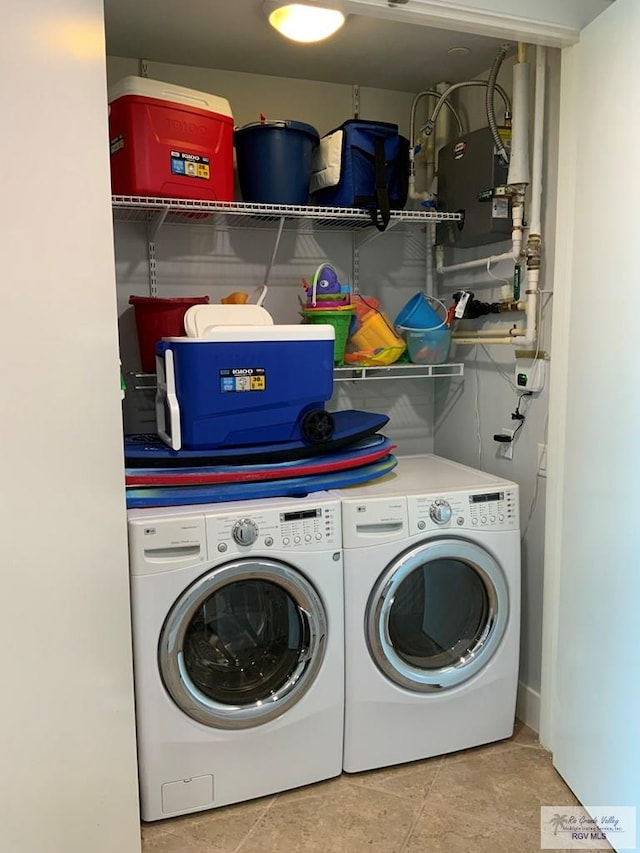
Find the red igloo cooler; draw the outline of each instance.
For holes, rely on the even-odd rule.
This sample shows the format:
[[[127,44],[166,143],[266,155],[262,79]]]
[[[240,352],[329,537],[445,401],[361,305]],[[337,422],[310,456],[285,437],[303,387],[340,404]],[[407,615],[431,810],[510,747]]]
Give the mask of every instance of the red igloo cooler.
[[[135,76],[127,76],[120,81],[109,91],[109,125],[112,192],[117,195],[147,196],[215,201],[233,201],[233,118],[229,103],[225,98],[172,84]]]

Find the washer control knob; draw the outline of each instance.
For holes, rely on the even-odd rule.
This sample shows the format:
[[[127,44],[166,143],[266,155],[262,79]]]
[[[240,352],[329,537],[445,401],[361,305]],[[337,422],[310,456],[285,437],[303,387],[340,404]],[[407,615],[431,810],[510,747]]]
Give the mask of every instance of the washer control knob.
[[[424,520],[420,520],[417,525],[418,529],[422,531],[423,530],[426,528],[426,523]]]
[[[232,531],[232,535],[235,542],[240,545],[247,546],[251,545],[256,541],[259,532],[257,524],[251,518],[240,518],[234,525]]]
[[[445,524],[449,522],[452,516],[452,511],[451,507],[447,501],[438,498],[431,506],[429,511],[431,519],[437,524]]]

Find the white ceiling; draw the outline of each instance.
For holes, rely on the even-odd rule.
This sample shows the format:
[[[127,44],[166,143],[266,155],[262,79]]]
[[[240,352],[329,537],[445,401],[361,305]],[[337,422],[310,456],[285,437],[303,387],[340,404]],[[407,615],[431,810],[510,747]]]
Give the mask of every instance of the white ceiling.
[[[504,32],[494,38],[429,26],[418,25],[410,20],[393,20],[387,14],[406,18],[428,6],[447,7],[442,1],[412,0],[397,10],[387,9],[382,0],[363,0],[365,15],[350,15],[343,29],[333,38],[315,45],[298,45],[283,38],[268,25],[261,0],[133,0],[105,0],[107,54],[167,63],[359,85],[410,92],[426,88],[441,80],[456,82],[486,71],[490,66],[499,46],[506,40]],[[575,14],[568,19],[578,29],[602,11],[612,0],[554,0],[566,16],[567,7],[575,7]],[[521,14],[537,5],[534,1],[509,0],[510,7]],[[503,0],[477,0],[475,5],[488,9],[493,6],[499,16]],[[465,55],[448,53],[449,48],[463,46],[471,51]]]

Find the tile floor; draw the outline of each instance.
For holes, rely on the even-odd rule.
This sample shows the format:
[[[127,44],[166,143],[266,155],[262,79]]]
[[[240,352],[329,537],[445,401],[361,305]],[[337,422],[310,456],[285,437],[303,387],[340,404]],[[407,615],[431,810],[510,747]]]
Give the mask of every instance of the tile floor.
[[[573,806],[578,802],[552,766],[550,754],[539,745],[535,732],[517,721],[514,736],[509,740],[445,756],[360,774],[345,774],[335,779],[258,800],[142,826],[143,853],[365,853],[504,853],[540,853],[540,805]]]

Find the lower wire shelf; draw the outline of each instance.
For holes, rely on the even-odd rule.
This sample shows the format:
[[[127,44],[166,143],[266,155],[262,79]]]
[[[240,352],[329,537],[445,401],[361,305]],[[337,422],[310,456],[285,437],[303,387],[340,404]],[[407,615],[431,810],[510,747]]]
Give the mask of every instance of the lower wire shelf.
[[[460,377],[464,375],[464,364],[430,364],[426,365],[410,364],[396,364],[387,366],[373,366],[351,365],[334,368],[334,382],[381,379],[412,379],[446,377]]]
[[[338,367],[334,367],[334,382],[391,379],[414,379],[448,377],[462,377],[464,373],[464,364],[431,364],[427,365],[407,364],[398,364],[386,366],[375,366],[353,365]],[[156,375],[138,372],[127,372],[131,383],[129,386],[130,390],[141,391],[152,391],[156,389]]]

